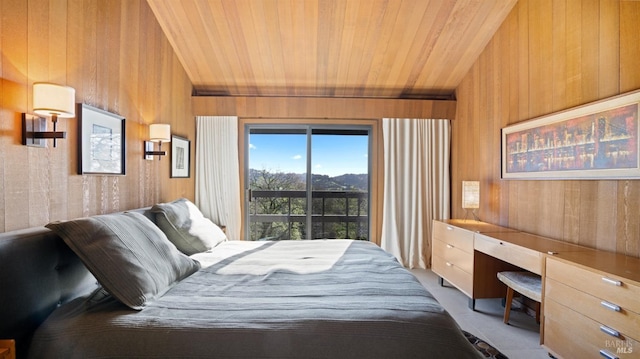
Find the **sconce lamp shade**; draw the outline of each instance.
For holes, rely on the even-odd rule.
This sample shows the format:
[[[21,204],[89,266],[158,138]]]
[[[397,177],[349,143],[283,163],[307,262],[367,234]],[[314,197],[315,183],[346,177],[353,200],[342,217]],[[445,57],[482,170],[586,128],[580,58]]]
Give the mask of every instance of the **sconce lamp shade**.
[[[70,118],[75,116],[75,88],[49,83],[34,83],[33,88],[33,105],[35,113],[42,116],[56,116],[62,118]]]
[[[462,181],[462,209],[475,209],[479,208],[480,186],[479,181]]]
[[[166,155],[166,151],[162,151],[162,142],[171,142],[171,129],[169,124],[149,124],[149,141],[143,141],[144,151],[144,158],[147,160],[152,160],[154,156],[158,156],[158,160],[162,158],[160,157]],[[153,148],[153,142],[159,142],[159,150],[154,152]]]
[[[149,135],[150,141],[155,142],[171,142],[171,129],[169,124],[151,124],[149,127]]]

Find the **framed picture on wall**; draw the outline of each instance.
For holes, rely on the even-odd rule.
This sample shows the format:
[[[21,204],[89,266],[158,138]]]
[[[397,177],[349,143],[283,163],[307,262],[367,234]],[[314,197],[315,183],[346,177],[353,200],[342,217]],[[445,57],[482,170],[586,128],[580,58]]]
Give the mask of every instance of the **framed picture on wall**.
[[[78,138],[78,174],[109,175],[125,175],[125,118],[121,116],[85,104],[79,103],[77,108]]]
[[[507,179],[613,179],[640,178],[640,140],[639,124],[640,90],[552,114],[503,128],[501,156],[502,162],[502,178]]]
[[[180,136],[172,135],[171,138],[171,171],[170,178],[190,178],[190,140]]]

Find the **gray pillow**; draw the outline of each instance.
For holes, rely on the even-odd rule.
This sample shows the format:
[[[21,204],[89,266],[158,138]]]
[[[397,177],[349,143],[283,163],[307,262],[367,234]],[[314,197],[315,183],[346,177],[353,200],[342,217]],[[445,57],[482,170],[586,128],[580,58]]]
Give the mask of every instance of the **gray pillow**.
[[[209,250],[222,242],[227,240],[225,233],[215,224],[203,215],[199,209],[191,202],[188,199],[182,198],[169,203],[156,204],[151,208],[151,212],[156,214],[156,223],[160,229],[164,232],[170,241],[181,251],[187,255],[191,255]]]
[[[181,253],[149,219],[140,213],[131,212],[110,214],[50,223],[45,226],[56,232],[79,257],[100,283],[109,293],[132,309],[141,310],[147,302],[161,296],[174,285],[200,268],[199,263]]]

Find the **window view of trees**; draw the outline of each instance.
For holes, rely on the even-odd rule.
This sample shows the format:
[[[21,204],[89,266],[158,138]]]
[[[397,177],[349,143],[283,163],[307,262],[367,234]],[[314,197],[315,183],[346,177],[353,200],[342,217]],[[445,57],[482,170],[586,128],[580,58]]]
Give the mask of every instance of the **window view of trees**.
[[[304,175],[272,171],[265,169],[260,170],[250,169],[249,179],[251,191],[250,213],[253,217],[250,228],[250,239],[258,240],[304,239],[304,228],[306,220],[306,187]],[[298,196],[292,197],[295,191]],[[292,221],[297,217],[298,221]]]
[[[249,191],[247,206],[248,237],[252,240],[348,239],[369,240],[369,175],[369,128],[364,126],[326,126],[304,125],[284,126],[256,125],[248,127],[247,147],[246,184]]]
[[[249,176],[252,200],[250,204],[250,213],[252,217],[249,237],[253,240],[277,240],[290,239],[294,240],[307,238],[306,219],[307,207],[305,174],[286,173],[265,169],[259,170],[251,169]],[[312,175],[313,186],[312,197],[312,239],[332,238],[344,238],[368,240],[368,174],[346,174],[334,177],[326,175]]]

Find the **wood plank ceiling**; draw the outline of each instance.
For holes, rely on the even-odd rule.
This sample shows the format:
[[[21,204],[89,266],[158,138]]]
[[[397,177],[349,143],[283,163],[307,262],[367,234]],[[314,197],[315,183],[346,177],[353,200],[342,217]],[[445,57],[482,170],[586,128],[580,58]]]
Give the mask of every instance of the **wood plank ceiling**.
[[[517,0],[179,0],[147,0],[150,6],[194,85],[194,93],[198,95],[350,97],[391,98],[449,98],[514,5]]]

